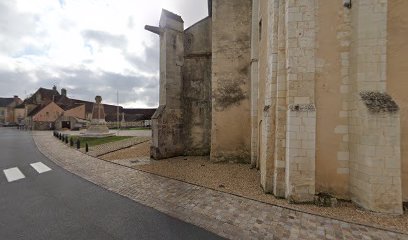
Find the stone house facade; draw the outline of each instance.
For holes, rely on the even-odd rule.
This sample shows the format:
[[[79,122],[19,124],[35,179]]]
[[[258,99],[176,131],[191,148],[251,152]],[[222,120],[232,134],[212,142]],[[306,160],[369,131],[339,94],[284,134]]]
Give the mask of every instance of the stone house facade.
[[[262,188],[265,192],[297,202],[308,202],[313,200],[315,194],[325,192],[342,199],[348,199],[371,211],[395,214],[402,214],[402,203],[408,201],[408,124],[406,120],[408,112],[407,84],[404,79],[408,77],[408,66],[404,59],[408,54],[408,48],[405,43],[408,32],[408,2],[403,0],[390,1],[386,0],[367,1],[363,0],[237,0],[231,1],[213,0],[209,2],[209,16],[186,30],[181,17],[163,10],[159,27],[146,26],[146,29],[160,35],[160,105],[153,118],[153,144],[151,150],[152,157],[159,159],[182,155],[209,155],[212,161],[246,162],[260,170]]]
[[[30,128],[30,129],[41,130],[46,130],[53,129],[55,121],[64,113],[64,110],[54,102],[51,102],[45,106],[40,106],[35,109],[30,113],[26,119],[26,124],[31,127]]]
[[[24,125],[25,114],[25,110],[24,107],[19,106],[22,104],[19,105],[14,108],[14,122],[16,125],[20,125],[20,126]]]
[[[11,125],[9,124],[13,125],[18,123],[18,112],[19,114],[18,110],[16,115],[16,108],[20,103],[21,105],[22,101],[18,96],[14,96],[13,98],[0,98],[0,124]]]
[[[66,108],[59,118],[56,119],[55,124],[55,129],[59,130],[64,129],[80,129],[86,127],[89,122],[86,118],[86,108],[85,104],[84,104],[70,108]]]

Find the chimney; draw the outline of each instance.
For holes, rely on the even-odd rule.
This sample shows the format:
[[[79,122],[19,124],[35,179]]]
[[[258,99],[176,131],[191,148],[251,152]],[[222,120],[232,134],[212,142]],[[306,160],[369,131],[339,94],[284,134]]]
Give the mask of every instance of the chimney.
[[[52,89],[55,91],[57,91],[57,88],[55,84]]]
[[[67,90],[64,88],[62,88],[61,91],[61,95],[65,96],[66,98],[67,94]]]
[[[18,97],[19,96],[15,95],[13,96],[14,100],[18,100]]]

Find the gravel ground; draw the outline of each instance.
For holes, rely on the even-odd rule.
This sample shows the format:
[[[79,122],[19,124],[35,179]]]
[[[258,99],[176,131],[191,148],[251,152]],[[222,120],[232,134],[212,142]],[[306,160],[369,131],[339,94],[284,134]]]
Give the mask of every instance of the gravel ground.
[[[95,146],[91,147],[90,146],[90,151],[86,154],[96,157],[102,156],[119,150],[128,148],[134,145],[140,144],[140,143],[144,142],[149,141],[150,138],[146,137],[133,137],[131,138],[119,141],[112,142]]]
[[[151,141],[147,141],[122,150],[114,152],[101,156],[100,158],[104,160],[125,160],[143,158],[150,158],[150,151]]]
[[[155,161],[145,161],[143,165],[135,164],[129,164],[129,159],[145,159],[149,157],[149,151],[150,143],[143,143],[136,146],[103,156],[103,159],[113,161],[117,163],[132,167],[136,169],[179,180],[217,190],[272,204],[323,216],[331,217],[336,219],[368,225],[401,232],[408,233],[408,212],[401,216],[394,216],[378,214],[366,211],[360,209],[350,202],[340,201],[337,207],[321,207],[311,204],[290,204],[284,199],[278,199],[271,195],[263,193],[260,187],[260,176],[259,171],[249,168],[249,165],[243,164],[219,163],[211,163],[208,157],[179,157],[165,160]]]

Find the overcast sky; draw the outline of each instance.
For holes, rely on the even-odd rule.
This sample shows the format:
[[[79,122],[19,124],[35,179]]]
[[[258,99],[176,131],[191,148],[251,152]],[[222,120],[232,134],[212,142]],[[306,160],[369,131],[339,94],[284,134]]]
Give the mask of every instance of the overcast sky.
[[[151,0],[147,1],[131,0],[0,0],[0,97],[11,97],[16,94],[22,99],[33,93],[40,87],[51,88],[55,84],[59,89],[66,88],[70,97],[85,100],[92,101],[96,95],[102,95],[104,103],[116,104],[116,91],[119,90],[119,103],[126,107],[158,107],[159,51],[158,46],[159,36],[144,30],[144,25],[158,25],[161,9],[164,8],[182,16],[187,27],[207,16],[207,0]]]

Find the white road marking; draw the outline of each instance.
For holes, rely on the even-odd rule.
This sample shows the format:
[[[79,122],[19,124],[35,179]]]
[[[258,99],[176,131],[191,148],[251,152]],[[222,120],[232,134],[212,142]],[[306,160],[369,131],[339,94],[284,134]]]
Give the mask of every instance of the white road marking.
[[[34,163],[30,164],[37,172],[41,174],[42,173],[47,172],[53,170],[41,162],[36,162],[38,163]]]
[[[4,173],[9,183],[10,182],[11,182],[19,180],[25,178],[24,174],[16,167],[12,168],[3,170]]]

